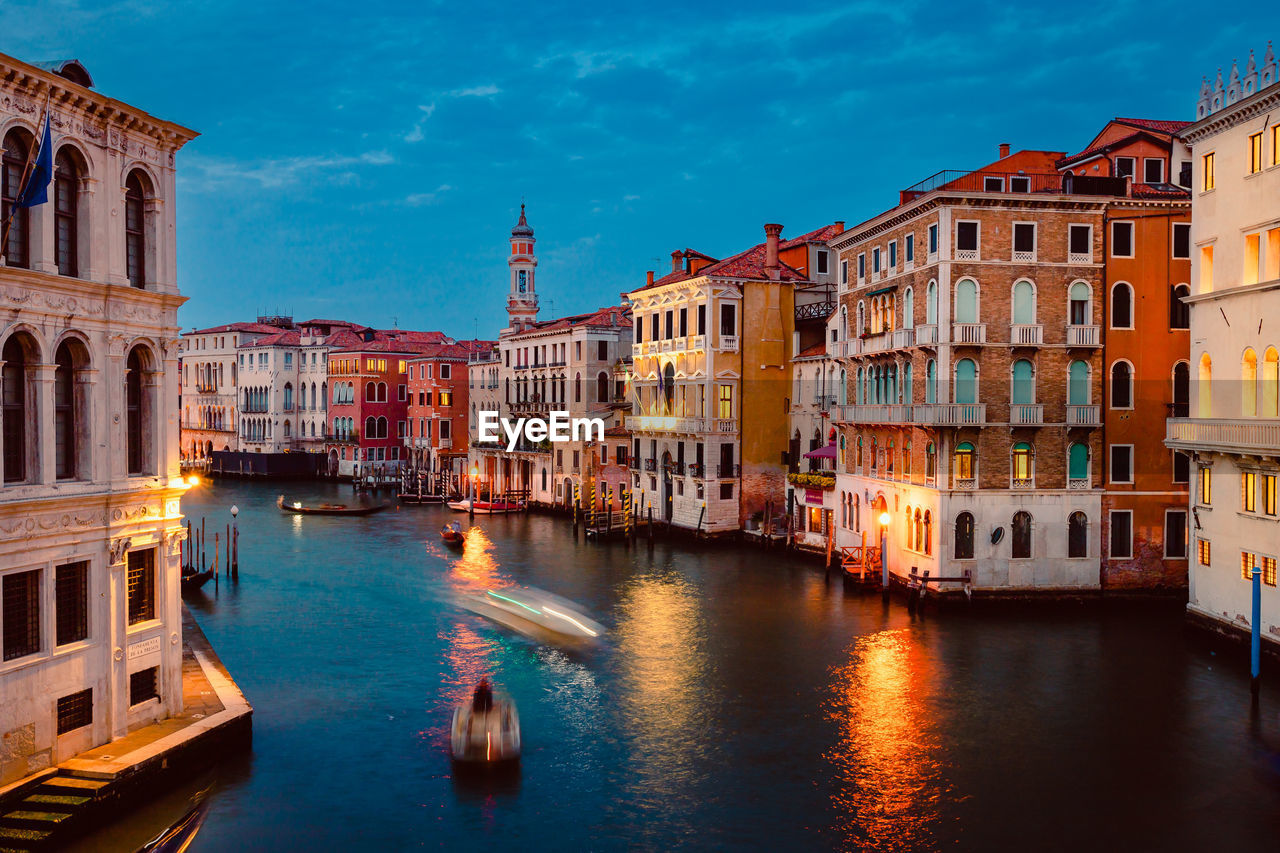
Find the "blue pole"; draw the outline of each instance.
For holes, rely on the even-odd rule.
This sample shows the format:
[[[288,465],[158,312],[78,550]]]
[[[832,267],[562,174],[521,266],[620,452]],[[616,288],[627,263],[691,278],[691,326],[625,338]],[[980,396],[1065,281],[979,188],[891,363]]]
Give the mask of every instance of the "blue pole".
[[[1251,690],[1254,695],[1258,694],[1260,681],[1261,621],[1261,570],[1255,566],[1252,571],[1252,602],[1251,625]]]

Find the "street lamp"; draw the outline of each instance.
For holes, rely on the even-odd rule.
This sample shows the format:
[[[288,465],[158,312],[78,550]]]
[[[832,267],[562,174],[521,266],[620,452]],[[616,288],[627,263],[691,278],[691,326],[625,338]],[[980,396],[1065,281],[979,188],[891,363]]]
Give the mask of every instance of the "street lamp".
[[[891,521],[891,516],[887,511],[883,511],[878,518],[881,527],[880,534],[880,549],[882,568],[882,596],[887,600],[889,589],[889,575],[887,541],[888,535],[888,527]]]
[[[232,539],[229,550],[230,554],[229,567],[233,573],[233,577],[238,580],[238,529],[236,521],[239,511],[238,505],[233,504],[230,508],[230,513],[232,517],[232,531],[231,535]]]
[[[476,481],[479,475],[478,465],[474,464],[471,469],[470,488],[470,494],[468,502],[468,513],[470,521],[474,519],[474,506],[478,491],[476,485]]]

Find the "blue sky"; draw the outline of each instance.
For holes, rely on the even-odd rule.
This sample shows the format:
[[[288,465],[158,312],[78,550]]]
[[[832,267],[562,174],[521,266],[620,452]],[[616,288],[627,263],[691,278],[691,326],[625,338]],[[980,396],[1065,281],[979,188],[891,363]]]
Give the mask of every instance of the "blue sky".
[[[643,282],[645,270],[669,268],[670,251],[691,245],[716,256],[761,242],[766,221],[784,223],[784,238],[841,218],[852,224],[895,204],[897,191],[941,169],[971,168],[994,159],[1000,141],[1017,147],[1077,151],[1112,116],[1191,117],[1201,77],[1266,48],[1265,25],[1229,22],[1188,3],[850,3],[779,2],[590,4],[391,3],[133,0],[102,2],[4,0],[0,7],[0,50],[28,61],[76,56],[86,64],[99,90],[203,133],[179,155],[178,244],[183,327],[210,325],[275,311],[444,331],[456,337],[494,337],[504,321],[507,240],[523,196],[537,234],[543,318],[597,308]]]

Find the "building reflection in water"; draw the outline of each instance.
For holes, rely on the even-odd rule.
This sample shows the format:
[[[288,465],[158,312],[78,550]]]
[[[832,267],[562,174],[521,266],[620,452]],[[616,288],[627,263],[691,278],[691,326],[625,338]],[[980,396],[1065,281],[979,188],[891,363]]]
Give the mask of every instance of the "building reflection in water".
[[[871,851],[933,849],[939,841],[940,804],[953,798],[941,759],[941,731],[928,706],[940,676],[928,651],[919,648],[909,630],[893,630],[858,638],[850,648],[849,663],[833,671],[828,714],[836,725],[837,743],[824,755],[834,768],[833,791],[834,829],[843,836],[846,848]]]
[[[618,618],[615,636],[622,684],[618,697],[619,727],[629,742],[630,754],[623,783],[630,788],[631,803],[650,815],[671,822],[673,815],[652,813],[685,800],[713,763],[706,760],[706,733],[714,727],[711,717],[716,701],[708,681],[710,667],[703,613],[696,590],[683,578],[673,575],[636,577],[624,588],[617,608]]]

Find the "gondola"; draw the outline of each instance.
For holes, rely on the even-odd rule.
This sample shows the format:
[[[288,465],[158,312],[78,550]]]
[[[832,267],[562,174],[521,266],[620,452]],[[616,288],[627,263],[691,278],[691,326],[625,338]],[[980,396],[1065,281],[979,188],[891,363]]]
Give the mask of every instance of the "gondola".
[[[204,821],[209,809],[208,801],[202,799],[177,821],[138,849],[136,853],[180,853],[187,850]]]
[[[453,546],[461,546],[465,541],[465,537],[462,531],[461,526],[458,522],[452,522],[443,526],[441,530],[441,537],[445,544]]]
[[[325,503],[313,506],[306,506],[299,502],[286,502],[283,495],[278,495],[277,504],[282,511],[300,514],[324,515],[359,516],[369,515],[386,509],[388,505],[384,504],[357,506],[351,506],[344,504],[331,504]]]
[[[182,567],[181,584],[181,588],[183,592],[194,591],[198,590],[213,577],[214,573],[213,569],[206,569],[202,571],[197,570],[194,566],[186,565]]]

